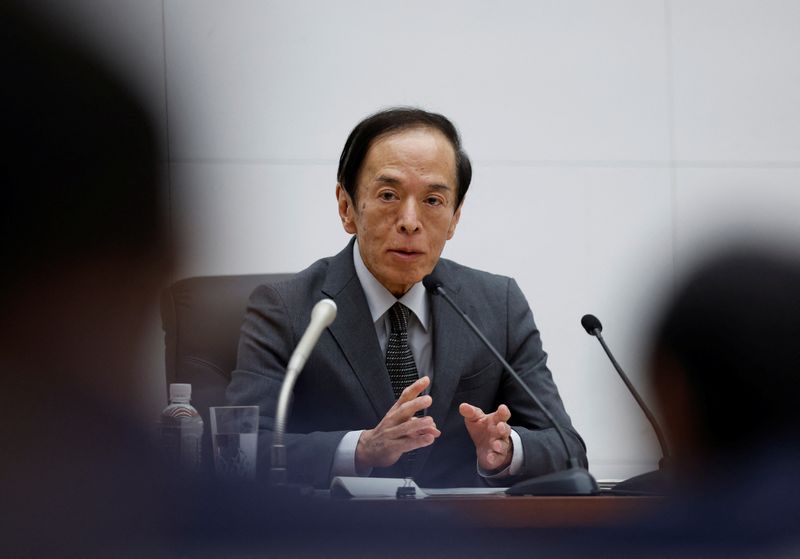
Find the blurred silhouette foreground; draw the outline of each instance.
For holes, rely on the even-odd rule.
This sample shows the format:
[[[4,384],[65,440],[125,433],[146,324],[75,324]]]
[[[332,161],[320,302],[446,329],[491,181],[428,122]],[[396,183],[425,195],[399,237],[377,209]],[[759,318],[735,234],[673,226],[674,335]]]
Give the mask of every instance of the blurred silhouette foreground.
[[[660,506],[634,523],[584,532],[569,553],[582,556],[697,557],[794,557],[800,555],[800,387],[800,257],[773,247],[742,244],[717,253],[695,267],[665,304],[655,328],[651,350],[650,373],[663,416],[673,458],[669,464],[675,493]]]
[[[686,508],[679,514],[665,514],[665,528],[675,530],[690,543],[697,537],[713,549],[746,555],[800,553],[800,311],[800,258],[795,254],[768,247],[743,247],[725,251],[701,265],[687,280],[665,312],[657,330],[652,355],[652,376],[672,441],[676,480],[691,497],[675,506]]]
[[[3,87],[0,93],[7,146],[1,173],[3,187],[1,256],[5,271],[0,278],[0,363],[5,381],[0,396],[4,413],[2,470],[3,544],[13,555],[52,556],[86,553],[134,534],[153,539],[163,525],[156,521],[164,477],[155,476],[157,456],[149,452],[149,442],[137,425],[137,399],[141,391],[135,369],[147,309],[164,278],[169,252],[165,249],[159,204],[161,174],[156,133],[147,115],[122,82],[85,54],[7,4],[1,10]]]
[[[292,497],[261,487],[220,486],[209,480],[185,480],[166,471],[146,434],[154,418],[137,418],[135,401],[142,388],[135,368],[147,309],[164,283],[171,255],[163,231],[158,135],[148,115],[121,79],[68,42],[8,6],[1,8],[3,87],[0,91],[8,149],[2,169],[3,193],[0,252],[5,271],[0,277],[0,366],[3,372],[0,475],[3,515],[0,532],[5,557],[111,556],[116,557],[229,556],[254,552],[298,556],[486,556],[490,555],[612,556],[620,550],[645,555],[797,555],[800,551],[800,406],[800,263],[796,258],[755,249],[730,252],[704,263],[685,282],[666,306],[653,343],[652,375],[671,439],[676,481],[682,492],[662,509],[633,525],[597,530],[483,530],[419,507],[398,507],[390,514],[322,499]]]

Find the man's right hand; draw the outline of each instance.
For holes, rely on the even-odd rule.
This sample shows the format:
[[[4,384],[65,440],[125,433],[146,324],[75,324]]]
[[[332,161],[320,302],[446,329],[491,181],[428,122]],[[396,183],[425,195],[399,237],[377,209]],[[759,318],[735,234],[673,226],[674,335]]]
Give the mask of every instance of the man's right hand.
[[[428,395],[419,396],[430,385],[430,379],[426,375],[407,387],[377,426],[373,429],[363,431],[358,441],[355,453],[356,470],[360,473],[365,473],[375,467],[388,467],[396,463],[404,453],[423,447],[431,445],[441,434],[430,416],[416,417],[416,412],[429,408],[433,399]]]

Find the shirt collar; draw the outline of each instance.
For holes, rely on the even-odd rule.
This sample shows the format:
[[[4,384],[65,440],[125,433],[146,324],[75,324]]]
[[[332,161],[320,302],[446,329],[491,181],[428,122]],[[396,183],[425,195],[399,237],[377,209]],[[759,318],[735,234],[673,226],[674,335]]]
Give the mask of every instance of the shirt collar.
[[[416,283],[399,299],[386,289],[373,275],[366,266],[360,254],[358,243],[357,239],[353,246],[353,257],[356,273],[365,294],[373,322],[380,320],[391,307],[398,301],[411,310],[417,318],[426,332],[429,326],[429,302],[426,290],[421,282]]]

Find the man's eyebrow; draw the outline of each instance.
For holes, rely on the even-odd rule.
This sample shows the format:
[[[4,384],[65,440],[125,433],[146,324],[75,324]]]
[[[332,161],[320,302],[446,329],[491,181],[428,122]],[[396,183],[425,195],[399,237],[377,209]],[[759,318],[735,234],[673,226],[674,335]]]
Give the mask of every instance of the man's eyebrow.
[[[451,187],[445,184],[434,183],[429,185],[429,188],[434,190],[441,191],[445,191],[449,192],[453,190],[452,189]]]
[[[395,177],[388,175],[382,175],[377,176],[374,180],[378,183],[390,185],[399,185],[401,182],[401,180]],[[451,187],[445,184],[437,183],[432,183],[427,187],[433,190],[440,191],[449,192],[453,190]]]
[[[386,175],[380,175],[375,178],[375,182],[392,185],[396,185],[400,183],[400,180],[394,177]]]

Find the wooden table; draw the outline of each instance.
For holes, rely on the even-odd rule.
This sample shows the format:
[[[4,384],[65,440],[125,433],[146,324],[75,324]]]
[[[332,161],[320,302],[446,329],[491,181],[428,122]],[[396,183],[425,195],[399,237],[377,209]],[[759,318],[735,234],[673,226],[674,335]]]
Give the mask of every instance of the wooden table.
[[[629,519],[658,505],[661,499],[652,497],[600,496],[560,497],[512,497],[501,495],[483,495],[479,496],[445,496],[411,500],[379,499],[353,499],[348,502],[354,507],[366,507],[378,514],[382,511],[390,512],[402,507],[413,509],[417,507],[452,517],[460,517],[465,523],[483,527],[523,528],[530,527],[570,527],[589,526]]]

